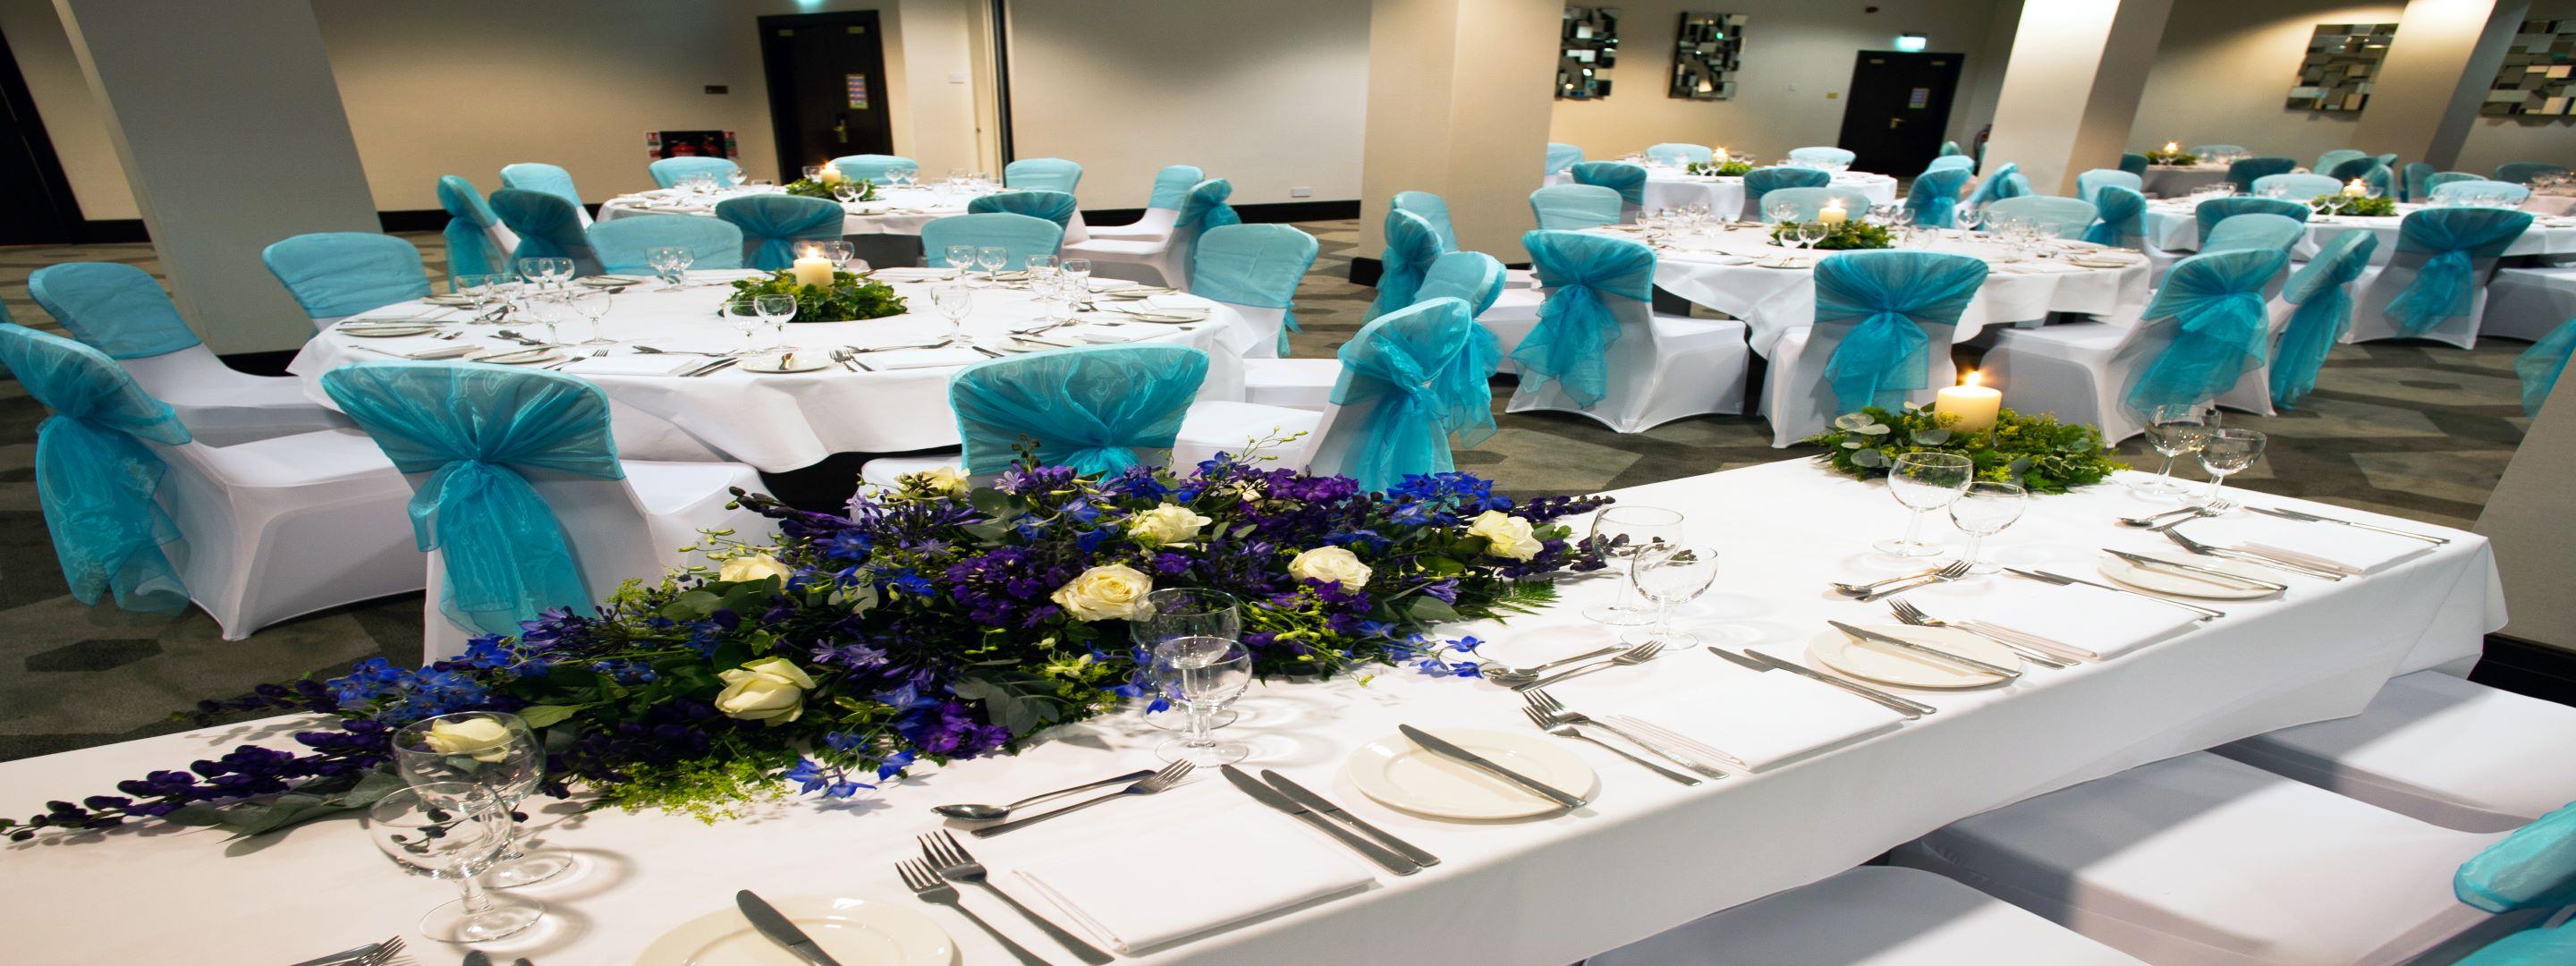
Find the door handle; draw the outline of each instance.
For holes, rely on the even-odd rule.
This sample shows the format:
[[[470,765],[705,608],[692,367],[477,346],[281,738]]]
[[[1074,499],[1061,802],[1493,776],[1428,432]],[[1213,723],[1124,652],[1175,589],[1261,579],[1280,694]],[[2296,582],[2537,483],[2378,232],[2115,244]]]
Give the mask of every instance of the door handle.
[[[1891,129],[1895,129],[1901,126],[1903,122],[1903,118],[1895,118],[1893,117],[1889,119],[1889,125]]]

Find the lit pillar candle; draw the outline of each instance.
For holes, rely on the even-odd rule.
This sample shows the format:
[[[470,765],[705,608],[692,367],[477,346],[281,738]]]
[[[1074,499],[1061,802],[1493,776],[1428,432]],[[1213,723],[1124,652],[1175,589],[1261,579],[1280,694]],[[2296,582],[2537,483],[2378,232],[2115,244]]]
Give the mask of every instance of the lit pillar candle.
[[[1721,164],[1727,163],[1730,159],[1728,151],[1721,146],[1714,151],[1713,162]]]
[[[2179,153],[2179,147],[2178,142],[2169,141],[2164,147],[2164,153],[2169,154],[2175,154]]]
[[[2000,391],[1979,385],[1980,375],[1973,371],[1966,374],[1961,384],[1939,390],[1934,406],[1935,414],[1957,416],[1957,421],[1949,427],[1955,432],[1982,432],[1992,427],[1996,421],[2001,407]]]
[[[1819,212],[1818,221],[1826,226],[1835,226],[1843,224],[1847,221],[1848,215],[1839,198],[1830,200]]]
[[[2358,177],[2351,180],[2342,188],[2341,193],[2344,197],[2355,198],[2366,196],[2370,190],[2363,179]]]
[[[845,178],[834,165],[827,163],[821,167],[818,173],[818,180],[822,183],[828,185],[840,184]]]
[[[809,254],[794,261],[791,267],[792,277],[798,285],[829,288],[833,282],[834,268],[830,259]]]

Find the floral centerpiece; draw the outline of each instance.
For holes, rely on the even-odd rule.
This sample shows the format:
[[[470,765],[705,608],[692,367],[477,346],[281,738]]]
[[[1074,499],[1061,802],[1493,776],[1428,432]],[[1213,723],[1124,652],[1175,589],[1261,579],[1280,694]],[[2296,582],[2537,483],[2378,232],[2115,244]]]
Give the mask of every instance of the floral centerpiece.
[[[2199,163],[2199,157],[2189,152],[2170,148],[2148,151],[2145,156],[2151,165],[2168,166],[2192,166]]]
[[[1686,165],[1686,173],[1697,176],[1740,177],[1753,170],[1754,166],[1748,161],[1740,159],[1731,159],[1723,161],[1691,162]]]
[[[2388,217],[2396,215],[2396,202],[2392,197],[2331,193],[2317,196],[2309,204],[2320,214],[2344,216],[2379,217]]]
[[[199,714],[284,709],[327,715],[331,723],[296,735],[301,752],[251,747],[118,783],[113,793],[50,803],[48,813],[0,825],[21,840],[44,828],[95,829],[143,819],[256,833],[369,803],[403,784],[388,768],[390,734],[429,715],[475,710],[515,713],[542,734],[550,795],[588,794],[601,804],[672,809],[713,821],[795,788],[845,799],[924,762],[1015,752],[1036,732],[1150,697],[1144,655],[1128,629],[1154,587],[1215,587],[1242,599],[1244,639],[1259,674],[1324,677],[1402,665],[1437,676],[1476,676],[1475,639],[1434,637],[1439,622],[1508,616],[1554,600],[1553,573],[1601,568],[1600,548],[1577,541],[1562,518],[1599,508],[1606,498],[1544,498],[1517,505],[1466,473],[1413,476],[1385,493],[1365,492],[1350,478],[1311,476],[1223,456],[1184,473],[1140,467],[1099,477],[1023,462],[979,489],[947,469],[905,478],[898,489],[857,496],[846,514],[809,513],[736,490],[741,504],[779,522],[780,536],[757,547],[714,533],[698,548],[707,563],[620,588],[593,612],[548,611],[512,638],[476,638],[465,655],[411,671],[372,658],[346,677],[262,686],[246,698],[201,703]]]
[[[895,294],[891,285],[844,271],[834,271],[829,287],[798,284],[792,271],[782,270],[771,274],[739,280],[732,283],[736,299],[768,295],[791,295],[797,299],[797,313],[789,321],[798,323],[855,321],[899,315],[908,311],[907,300]]]
[[[2097,483],[2127,465],[2113,459],[2098,427],[2060,423],[2051,415],[2025,415],[2003,408],[1990,430],[1976,433],[1954,432],[1957,417],[1908,404],[1896,413],[1874,406],[1838,417],[1829,429],[1804,440],[1827,449],[1818,457],[1845,474],[1864,479],[1885,474],[1901,454],[1932,451],[1956,453],[1972,460],[1978,479],[2019,484],[2034,493],[2063,493],[2072,487]]]
[[[1849,250],[1882,249],[1893,247],[1892,239],[1885,227],[1856,220],[1849,220],[1836,224],[1808,222],[1803,226],[1808,233],[1822,232],[1823,236],[1810,247],[1821,250]],[[1800,227],[1798,223],[1783,222],[1773,225],[1770,235],[1772,244],[1785,247],[1797,244],[1797,239],[1790,236]]]
[[[874,183],[867,179],[848,179],[829,183],[816,179],[806,178],[791,182],[783,186],[782,191],[792,195],[847,202],[856,202],[876,200],[877,196]],[[845,188],[853,192],[853,196],[844,198],[841,193]]]

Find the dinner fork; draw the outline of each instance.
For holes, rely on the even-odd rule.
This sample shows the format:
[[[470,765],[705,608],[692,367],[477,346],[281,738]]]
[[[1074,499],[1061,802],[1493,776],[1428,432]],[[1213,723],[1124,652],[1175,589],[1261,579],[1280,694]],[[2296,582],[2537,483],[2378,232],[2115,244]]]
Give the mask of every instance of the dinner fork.
[[[1521,710],[1536,726],[1552,735],[1590,742],[1681,784],[1694,786],[1700,784],[1698,779],[1660,766],[1634,754],[1581,732],[1575,726],[1553,724],[1548,714],[1533,707],[1525,707]]]
[[[959,892],[926,863],[921,860],[902,860],[895,864],[905,885],[925,902],[949,907],[974,922],[1027,966],[1050,966],[1046,960],[1023,947],[962,904]]]
[[[379,943],[365,944],[321,957],[297,963],[291,966],[382,966],[401,953],[404,947],[404,941],[399,935]]]
[[[1595,719],[1566,707],[1557,699],[1542,690],[1532,690],[1524,693],[1524,700],[1528,707],[1546,715],[1549,724],[1566,725],[1590,724],[1611,732],[1655,754],[1709,778],[1724,778],[1727,774],[1614,725]]]
[[[2068,667],[2069,663],[2040,651],[1996,636],[1931,617],[1912,604],[1900,598],[1890,602],[1895,616],[1903,623],[1914,626],[1954,628],[1976,635],[2005,647],[2025,659],[2045,667],[2060,669]]]
[[[1110,962],[1112,957],[1044,918],[989,882],[985,867],[979,863],[945,829],[917,837],[927,863],[945,879],[979,885],[1000,898],[1026,918],[1040,926],[1050,937],[1088,963],[1101,964]]]
[[[1603,657],[1616,653],[1623,648],[1616,646],[1609,646],[1571,657],[1555,660],[1525,668],[1515,668],[1489,663],[1482,666],[1481,675],[1485,680],[1500,684],[1518,684],[1534,679],[1542,672],[1560,666]]]
[[[1151,795],[1167,790],[1192,771],[1195,765],[1186,761],[1174,762],[1150,776],[1115,792],[1093,798],[1059,809],[975,830],[971,833],[980,838],[988,837],[1066,814],[1129,795]]]
[[[1923,578],[1873,591],[1855,598],[1860,602],[1872,602],[1924,586],[1955,580],[1968,575],[1971,571],[1972,563],[1961,559],[1946,565]]]
[[[2333,581],[2343,580],[2346,575],[2303,565],[2256,552],[2205,544],[2175,530],[2165,529],[2160,531],[2169,539],[2193,554],[2238,560],[2258,565]]]
[[[2120,525],[2132,527],[2155,527],[2166,517],[2181,517],[2187,520],[2197,516],[2214,516],[2233,510],[2238,504],[2231,500],[2222,500],[2216,503],[2199,507],[2188,507],[2144,517],[2124,517],[2116,519]]]
[[[609,347],[599,347],[586,356],[576,353],[559,362],[543,367],[548,370],[560,370],[576,362],[591,358],[605,358],[609,353]]]
[[[1630,648],[1605,661],[1593,663],[1515,685],[1514,688],[1525,692],[1558,681],[1614,666],[1631,666],[1651,660],[1658,654],[1664,645],[1661,641],[1650,641],[1644,644]]]

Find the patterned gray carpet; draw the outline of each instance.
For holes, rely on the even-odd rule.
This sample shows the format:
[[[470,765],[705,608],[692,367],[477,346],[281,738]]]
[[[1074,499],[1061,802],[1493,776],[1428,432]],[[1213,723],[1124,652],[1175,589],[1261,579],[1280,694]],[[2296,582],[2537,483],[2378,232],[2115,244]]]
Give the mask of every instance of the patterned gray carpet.
[[[67,596],[32,487],[33,436],[45,413],[11,381],[0,381],[0,574],[0,732],[0,760],[65,750],[175,730],[167,716],[205,697],[234,695],[261,681],[340,671],[369,655],[410,663],[419,657],[422,599],[415,594],[341,608],[262,630],[247,641],[225,642],[200,612],[174,620],[81,606]],[[2524,344],[2494,339],[2473,352],[2427,344],[2387,343],[2335,349],[2309,409],[2272,418],[2229,415],[2227,423],[2261,429],[2272,436],[2267,458],[2238,479],[2248,487],[2459,526],[2472,522],[2527,427],[2510,363]],[[1611,433],[1588,419],[1550,414],[1501,414],[1510,383],[1497,382],[1498,434],[1457,461],[1520,495],[1587,492],[1763,463],[1813,451],[1772,449],[1763,422],[1749,417],[1695,417],[1629,436]],[[1359,328],[1373,290],[1346,281],[1357,241],[1357,221],[1302,224],[1321,241],[1322,256],[1300,290],[1296,311],[1305,328],[1290,340],[1298,357],[1326,357]],[[24,325],[56,329],[26,297],[25,278],[33,269],[66,260],[120,261],[159,272],[148,245],[0,248],[0,302]],[[434,274],[444,272],[437,234],[405,235],[421,246]],[[2126,450],[2133,463],[2146,461],[2134,440]]]

